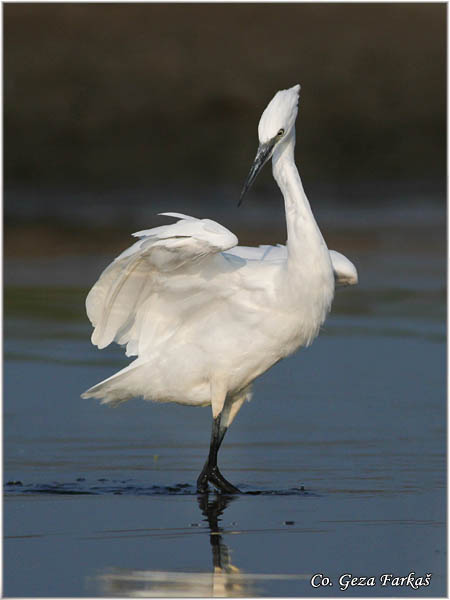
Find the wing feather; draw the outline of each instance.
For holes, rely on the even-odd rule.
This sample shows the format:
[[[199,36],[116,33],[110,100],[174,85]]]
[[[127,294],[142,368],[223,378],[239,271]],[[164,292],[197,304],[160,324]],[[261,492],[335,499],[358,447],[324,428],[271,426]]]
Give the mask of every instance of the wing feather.
[[[87,314],[93,326],[92,343],[100,348],[104,348],[113,341],[127,345],[127,355],[136,354],[139,346],[139,329],[135,325],[144,318],[143,311],[166,284],[172,273],[179,273],[184,265],[194,265],[216,254],[229,249],[238,243],[236,236],[221,225],[207,219],[201,220],[176,213],[169,213],[165,215],[181,219],[175,223],[135,233],[139,240],[115,259],[113,263],[107,267],[89,293],[86,302]]]
[[[350,260],[340,253],[330,249],[330,255],[333,267],[336,285],[341,286],[356,285],[358,282],[358,276],[357,269]]]
[[[226,253],[248,260],[253,260],[269,262],[274,261],[283,261],[287,259],[287,247],[280,244],[276,246],[266,245],[262,245],[258,247],[252,247],[238,246],[231,249]],[[334,250],[329,251],[334,273],[336,285],[341,286],[354,285],[358,283],[358,276],[356,268],[350,260],[340,253]]]

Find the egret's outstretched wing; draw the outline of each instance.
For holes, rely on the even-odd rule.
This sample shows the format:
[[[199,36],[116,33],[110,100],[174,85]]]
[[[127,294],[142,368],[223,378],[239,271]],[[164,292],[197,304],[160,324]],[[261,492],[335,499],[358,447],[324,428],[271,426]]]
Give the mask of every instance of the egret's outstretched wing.
[[[269,262],[270,261],[282,261],[287,259],[287,247],[279,244],[275,246],[267,245],[262,245],[258,247],[253,247],[237,246],[228,251],[227,254],[231,254],[247,260],[253,260]],[[336,285],[341,286],[354,285],[358,283],[358,276],[357,271],[353,263],[340,253],[333,250],[329,251],[334,273]]]
[[[139,341],[136,336],[135,323],[143,318],[142,309],[149,299],[156,294],[161,296],[172,274],[177,274],[185,266],[196,264],[217,253],[230,249],[238,243],[236,236],[218,223],[207,219],[202,220],[175,213],[162,213],[163,215],[180,218],[176,223],[138,232],[134,234],[139,240],[115,259],[113,263],[107,267],[89,293],[86,302],[87,314],[94,328],[92,343],[100,348],[104,348],[113,341],[127,345],[127,355],[136,354]]]

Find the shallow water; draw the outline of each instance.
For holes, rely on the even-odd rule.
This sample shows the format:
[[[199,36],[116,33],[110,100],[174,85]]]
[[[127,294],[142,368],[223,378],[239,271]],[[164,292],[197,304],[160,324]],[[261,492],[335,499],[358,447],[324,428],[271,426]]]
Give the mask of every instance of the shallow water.
[[[120,348],[112,347],[100,352],[89,344],[90,331],[83,304],[87,289],[110,257],[76,254],[71,256],[14,258],[6,260],[4,418],[5,459],[4,548],[4,594],[10,596],[205,596],[445,595],[445,291],[443,214],[436,210],[421,223],[417,215],[384,214],[373,212],[370,224],[364,215],[343,229],[336,225],[330,235],[357,265],[361,277],[358,288],[338,291],[332,314],[312,347],[278,364],[256,382],[254,400],[244,406],[226,438],[220,454],[221,471],[244,492],[236,497],[196,495],[194,485],[209,445],[210,409],[151,404],[135,400],[112,410],[79,398],[80,393],[127,363]],[[406,576],[414,571],[417,577],[432,573],[430,584],[414,591],[409,585],[381,585],[380,575]],[[339,578],[344,575],[375,577],[375,585],[357,586],[340,591]],[[330,585],[312,588],[311,577],[319,572],[330,578]],[[361,223],[366,227],[362,244]]]

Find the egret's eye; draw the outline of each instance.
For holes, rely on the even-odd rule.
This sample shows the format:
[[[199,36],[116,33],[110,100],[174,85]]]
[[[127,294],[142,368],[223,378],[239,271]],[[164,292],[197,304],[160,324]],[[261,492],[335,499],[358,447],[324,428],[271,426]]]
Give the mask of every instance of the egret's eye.
[[[279,130],[277,136],[281,137],[283,134],[284,136],[285,130],[283,128]]]

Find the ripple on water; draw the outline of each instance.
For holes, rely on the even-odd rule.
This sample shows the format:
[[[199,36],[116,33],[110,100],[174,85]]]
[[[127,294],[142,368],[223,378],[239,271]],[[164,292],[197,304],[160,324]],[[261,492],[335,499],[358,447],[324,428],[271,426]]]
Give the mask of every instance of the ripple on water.
[[[143,486],[130,480],[111,480],[104,478],[91,482],[86,481],[85,478],[78,478],[75,482],[27,483],[16,480],[10,480],[4,485],[4,490],[7,495],[34,494],[77,495],[125,495],[142,496],[187,495],[192,496],[197,494],[196,487],[186,483],[179,483],[167,486],[151,485]],[[261,489],[241,489],[241,495],[290,496],[318,496],[317,493],[306,490],[303,486],[279,490]]]

